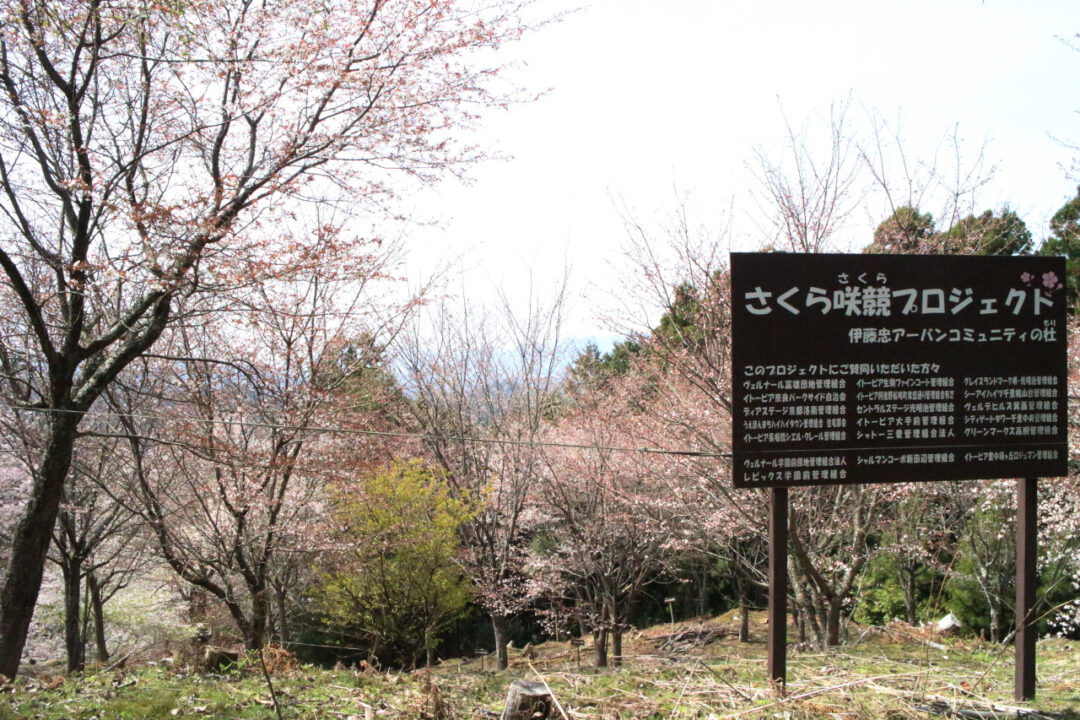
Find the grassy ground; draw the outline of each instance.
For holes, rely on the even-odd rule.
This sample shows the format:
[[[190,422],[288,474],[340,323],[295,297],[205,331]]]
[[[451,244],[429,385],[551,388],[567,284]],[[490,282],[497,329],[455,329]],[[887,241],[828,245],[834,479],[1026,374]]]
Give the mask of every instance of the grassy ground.
[[[638,718],[727,718],[868,720],[872,718],[1016,717],[1018,708],[1012,697],[1012,650],[972,640],[931,638],[904,626],[863,632],[849,644],[828,653],[792,647],[788,654],[788,690],[782,698],[765,681],[764,627],[756,617],[750,644],[737,643],[729,617],[706,622],[659,626],[631,634],[625,643],[623,668],[591,669],[591,649],[550,642],[525,652],[513,651],[510,671],[491,671],[491,660],[449,661],[429,672],[383,673],[292,666],[286,661],[270,663],[284,718],[309,718],[442,720],[499,716],[509,682],[520,677],[547,682],[563,713],[572,720]],[[0,718],[131,720],[183,717],[252,719],[277,717],[257,663],[250,662],[227,674],[212,676],[166,666],[96,672],[70,677],[28,674],[0,694]],[[1048,638],[1038,644],[1038,700],[1022,706],[1046,717],[1080,720],[1080,643]]]

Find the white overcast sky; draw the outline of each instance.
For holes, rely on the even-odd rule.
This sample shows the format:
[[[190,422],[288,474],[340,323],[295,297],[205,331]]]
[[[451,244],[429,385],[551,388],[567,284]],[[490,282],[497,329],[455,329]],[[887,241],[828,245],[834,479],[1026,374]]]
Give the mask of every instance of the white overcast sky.
[[[1063,168],[1073,157],[1055,138],[1080,143],[1080,54],[1063,43],[1080,33],[1080,0],[917,0],[909,2],[806,0],[583,0],[538,0],[543,12],[580,5],[582,9],[526,38],[508,51],[525,63],[508,73],[510,81],[534,91],[549,89],[539,101],[488,114],[478,141],[509,157],[474,168],[471,184],[444,183],[412,199],[417,214],[439,219],[436,226],[411,231],[409,273],[429,272],[437,258],[464,257],[464,286],[478,303],[494,296],[495,285],[519,291],[530,277],[541,293],[569,262],[575,290],[589,299],[576,302],[567,328],[574,337],[608,339],[610,333],[594,312],[621,286],[617,262],[624,232],[614,197],[645,221],[674,208],[677,187],[700,222],[719,224],[734,201],[734,250],[753,250],[764,240],[753,220],[746,166],[755,146],[778,147],[784,136],[780,108],[794,126],[828,115],[830,104],[851,96],[853,117],[875,110],[891,120],[902,117],[907,153],[928,156],[954,125],[973,154],[985,140],[988,160],[998,167],[994,182],[979,196],[980,209],[996,209],[1006,202],[1023,216],[1037,239],[1044,237],[1047,219],[1077,190]],[[868,244],[875,220],[847,230],[854,249]]]

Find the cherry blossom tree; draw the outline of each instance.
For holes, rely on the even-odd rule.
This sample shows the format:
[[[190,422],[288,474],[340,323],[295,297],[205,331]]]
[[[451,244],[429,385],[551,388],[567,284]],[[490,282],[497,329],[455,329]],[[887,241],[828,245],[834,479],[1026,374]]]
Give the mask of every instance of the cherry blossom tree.
[[[925,230],[936,222],[942,233],[961,226],[952,239],[959,247],[957,235],[968,235],[969,243],[957,252],[977,252],[975,239],[967,231],[978,224],[975,214],[980,193],[991,181],[998,170],[987,156],[987,142],[983,142],[973,151],[957,125],[945,131],[932,148],[927,148],[917,155],[912,153],[909,140],[905,136],[902,116],[890,121],[877,111],[867,113],[866,126],[856,141],[858,155],[867,178],[864,202],[870,219],[895,218],[901,221],[892,227],[893,247],[883,251],[924,252],[929,250],[920,243],[932,235]],[[1006,216],[1002,225],[1008,233],[1014,221]],[[939,237],[931,247],[942,245]]]
[[[68,671],[81,670],[85,665],[89,614],[93,615],[94,639],[98,661],[108,659],[104,621],[104,604],[118,591],[124,588],[139,569],[145,565],[145,545],[139,531],[136,514],[115,499],[128,478],[124,453],[117,437],[107,437],[84,443],[78,448],[65,488],[49,558],[60,568],[64,585],[64,624]],[[92,435],[94,426],[107,431],[104,423],[88,423],[87,433]],[[90,614],[83,608],[88,603]]]
[[[973,583],[985,604],[988,617],[989,637],[992,642],[1001,642],[1010,634],[1016,573],[1016,522],[1015,483],[1008,481],[997,480],[984,483],[967,483],[955,488],[950,500],[961,507],[960,519],[964,528],[957,544],[956,580],[967,580]]]
[[[257,267],[280,243],[276,236],[309,201],[376,208],[389,196],[395,175],[425,182],[459,170],[479,153],[456,139],[455,132],[475,119],[476,109],[500,100],[490,92],[491,50],[521,33],[520,3],[476,4],[420,0],[224,2],[117,4],[105,1],[5,0],[0,6],[0,149],[2,303],[7,310],[4,355],[17,389],[10,402],[43,411],[39,471],[12,539],[5,581],[0,591],[0,673],[11,678],[17,670],[81,418],[134,359],[152,347],[192,293],[231,286],[238,268]]]
[[[113,499],[126,478],[124,459],[116,437],[91,438],[87,437],[74,454],[71,471],[66,481],[48,558],[59,570],[63,585],[64,639],[68,671],[80,670],[84,665],[91,618],[98,658],[104,660],[108,655],[105,632],[103,606],[114,593],[126,585],[144,557],[134,514]],[[18,461],[17,475],[26,483],[38,472],[36,444],[40,418],[38,414],[10,410],[0,415],[5,430],[3,452]],[[91,436],[107,429],[107,423],[91,421],[84,425],[84,435]],[[13,526],[14,522],[4,522],[5,530]]]
[[[205,591],[226,606],[247,648],[260,648],[268,633],[275,572],[284,556],[312,555],[322,534],[315,530],[328,518],[325,484],[390,459],[384,439],[363,431],[383,429],[381,413],[354,411],[355,394],[341,391],[363,369],[378,363],[378,344],[348,345],[373,318],[361,311],[365,281],[379,278],[379,266],[348,259],[359,256],[354,248],[321,271],[312,268],[306,282],[281,286],[277,283],[258,285],[229,299],[230,307],[213,309],[211,323],[176,329],[168,355],[150,358],[144,376],[169,378],[151,417],[134,402],[142,398],[125,392],[120,418],[133,455],[137,481],[136,501],[156,541],[158,552],[182,580]],[[374,404],[389,405],[393,399],[377,396]]]
[[[776,146],[758,145],[748,166],[757,181],[750,193],[765,221],[761,224],[762,246],[789,252],[843,251],[848,244],[867,245],[864,239],[850,237],[850,222],[857,214],[881,223],[867,252],[943,252],[1017,253],[1030,248],[1031,237],[1016,214],[1005,207],[998,213],[988,211],[976,216],[979,193],[993,179],[996,169],[987,157],[985,143],[973,150],[956,125],[946,131],[932,148],[914,155],[900,118],[891,121],[875,110],[857,117],[852,111],[852,97],[830,105],[828,117],[812,118],[797,126],[784,115],[784,140]]]
[[[785,137],[780,151],[772,151],[761,146],[754,148],[754,161],[748,165],[757,178],[755,198],[768,222],[765,228],[770,243],[778,249],[795,252],[822,252],[834,249],[838,235],[861,201],[861,169],[856,141],[848,118],[851,102],[849,98],[832,106],[826,129],[829,141],[820,144],[822,151],[812,151],[808,139],[809,129],[806,125],[797,131],[785,117]]]
[[[1077,500],[1080,490],[1080,480],[1074,471],[1066,478],[1050,483],[1042,483],[1040,490],[1040,567],[1049,590],[1059,596],[1064,595],[1067,599],[1059,604],[1048,608],[1051,629],[1063,636],[1075,638],[1080,636],[1080,511]]]
[[[637,271],[638,285],[662,315],[643,324],[652,329],[631,336],[643,348],[641,356],[653,364],[650,407],[659,437],[678,438],[682,448],[699,454],[687,456],[709,486],[707,495],[715,499],[708,509],[726,520],[725,527],[732,528],[729,560],[738,568],[739,580],[761,579],[761,544],[766,536],[766,494],[730,488],[730,474],[711,467],[717,456],[730,455],[732,384],[730,360],[730,295],[723,236],[693,229],[684,208],[680,208],[671,224],[657,228],[628,220],[627,254]],[[797,605],[818,621],[811,623],[821,644],[838,644],[843,609],[848,608],[859,576],[875,550],[870,541],[880,529],[885,491],[875,487],[842,487],[838,488],[798,488],[791,493],[790,564]]]
[[[852,610],[853,595],[862,572],[877,550],[872,541],[882,528],[887,489],[875,486],[853,486],[840,485],[800,488],[791,494],[789,527],[790,559],[796,601],[809,621],[819,645],[834,646],[841,644],[841,627],[845,614]]]
[[[565,281],[547,301],[530,296],[523,309],[516,309],[504,295],[500,313],[481,315],[466,305],[459,313],[445,303],[432,306],[428,324],[418,323],[396,348],[413,428],[421,434],[422,456],[443,469],[448,483],[459,498],[482,502],[475,513],[460,529],[463,567],[474,582],[474,600],[489,614],[493,628],[498,667],[506,668],[510,621],[529,601],[527,579],[522,569],[526,556],[525,542],[536,517],[530,502],[545,463],[537,443],[544,441],[546,421],[556,401],[564,342],[561,333]]]
[[[889,558],[895,584],[900,590],[903,600],[905,621],[914,626],[919,623],[919,604],[926,574],[940,584],[940,576],[955,551],[955,533],[959,521],[951,513],[952,505],[945,500],[952,491],[954,483],[912,483],[895,485],[887,499],[885,528],[880,540],[880,552]]]
[[[1041,483],[1039,500],[1040,522],[1040,562],[1043,568],[1054,567],[1057,573],[1052,582],[1065,586],[1075,599],[1066,602],[1060,607],[1051,609],[1051,626],[1060,634],[1076,637],[1080,634],[1080,473],[1076,472],[1080,456],[1080,321],[1072,314],[1068,328],[1068,436],[1070,454],[1069,473],[1066,478]]]
[[[625,376],[605,387],[576,395],[557,420],[557,437],[562,446],[547,451],[548,472],[544,475],[539,503],[547,518],[529,563],[543,595],[567,600],[582,627],[593,634],[596,666],[607,666],[609,641],[616,665],[622,662],[622,637],[635,606],[648,584],[669,572],[676,552],[685,549],[688,533],[683,532],[681,508],[657,476],[654,463],[639,461],[633,445],[642,438],[637,418],[642,387],[634,376]]]
[[[641,476],[651,478],[659,497],[664,497],[678,521],[671,529],[670,542],[681,548],[680,553],[721,565],[726,582],[733,588],[741,611],[740,638],[749,638],[749,611],[766,586],[765,563],[767,524],[763,503],[745,501],[744,493],[731,490],[729,415],[704,391],[698,377],[670,371],[670,362],[686,362],[684,357],[666,354],[663,344],[675,341],[667,334],[680,327],[688,343],[697,331],[689,326],[692,291],[687,287],[677,293],[682,299],[677,309],[663,317],[655,337],[644,338],[621,370],[608,369],[577,383],[572,392],[586,394],[603,408],[615,397],[619,408],[633,417],[633,430],[624,440],[633,446],[650,450],[631,455]],[[654,514],[660,509],[652,503]]]
[[[635,372],[648,379],[648,394],[642,398],[641,431],[652,447],[681,450],[682,454],[652,454],[646,459],[662,470],[657,473],[689,522],[685,525],[695,533],[695,547],[722,560],[742,611],[741,635],[748,638],[748,610],[767,582],[764,561],[768,528],[767,497],[760,491],[733,490],[730,471],[732,395],[729,280],[727,269],[728,226],[714,232],[694,224],[685,202],[680,202],[669,221],[650,225],[627,216],[625,254],[633,271],[631,288],[639,304],[624,309],[631,340],[637,348]]]

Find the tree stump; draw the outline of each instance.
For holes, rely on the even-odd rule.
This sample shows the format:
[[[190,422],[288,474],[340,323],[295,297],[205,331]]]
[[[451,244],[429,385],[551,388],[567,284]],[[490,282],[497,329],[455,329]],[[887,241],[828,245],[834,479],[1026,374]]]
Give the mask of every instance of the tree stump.
[[[208,672],[220,672],[238,664],[241,652],[222,648],[212,647],[208,647],[204,650],[203,665],[204,670]]]
[[[500,720],[542,720],[550,717],[553,699],[545,683],[519,679],[511,683],[507,696],[505,705]]]

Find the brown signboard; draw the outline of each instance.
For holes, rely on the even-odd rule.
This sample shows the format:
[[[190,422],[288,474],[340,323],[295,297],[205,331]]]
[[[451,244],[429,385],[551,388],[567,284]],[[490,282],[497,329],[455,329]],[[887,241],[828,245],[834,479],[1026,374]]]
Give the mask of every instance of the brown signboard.
[[[960,479],[1062,476],[1066,474],[1066,317],[1065,264],[1063,258],[1017,257],[733,253],[731,257],[734,486],[759,487]]]

